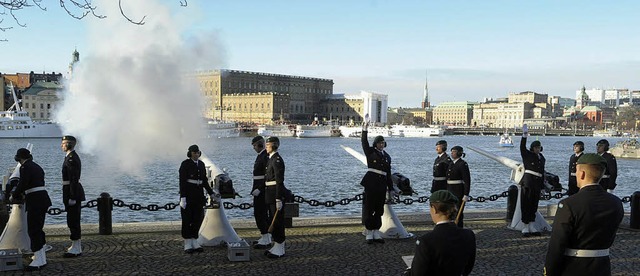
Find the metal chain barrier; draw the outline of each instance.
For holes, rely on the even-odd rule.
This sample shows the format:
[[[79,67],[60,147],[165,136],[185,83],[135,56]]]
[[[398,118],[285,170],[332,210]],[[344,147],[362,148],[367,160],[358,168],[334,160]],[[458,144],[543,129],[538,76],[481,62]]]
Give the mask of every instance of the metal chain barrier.
[[[345,198],[335,201],[331,200],[323,201],[312,199],[307,199],[301,196],[294,196],[294,202],[301,203],[306,203],[311,206],[316,207],[334,207],[338,205],[347,205],[353,202],[362,201],[364,197],[363,192],[350,198]],[[127,208],[134,211],[149,211],[174,210],[180,205],[172,202],[161,206],[157,204],[150,204],[146,206],[135,203],[128,204],[121,200],[117,199],[113,199],[113,206]],[[390,203],[409,205],[415,203],[426,203],[430,197],[424,196],[416,198],[406,197],[401,200],[397,195]],[[508,197],[508,190],[498,194],[494,194],[487,196],[470,197],[469,201],[481,202],[496,201],[502,198]],[[224,209],[238,209],[245,210],[253,208],[253,204],[245,202],[237,204],[230,202],[223,202]],[[540,200],[560,199],[567,194],[559,193],[552,194],[548,193],[540,196]],[[46,212],[50,215],[60,215],[67,210],[60,208],[51,208]],[[98,204],[98,200],[89,200],[80,208],[96,208]],[[631,196],[625,196],[620,199],[624,203],[631,203]],[[206,208],[216,207],[207,203]]]

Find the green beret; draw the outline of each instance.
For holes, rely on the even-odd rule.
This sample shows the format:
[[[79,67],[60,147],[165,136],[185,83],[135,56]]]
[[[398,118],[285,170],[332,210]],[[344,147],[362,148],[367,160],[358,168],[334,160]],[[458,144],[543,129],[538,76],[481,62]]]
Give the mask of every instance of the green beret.
[[[601,155],[593,153],[587,153],[583,155],[577,160],[577,164],[590,164],[599,165],[603,167],[606,167],[607,163],[606,161]]]
[[[432,194],[431,195],[429,199],[431,203],[437,203],[435,202],[446,203],[454,204],[458,203],[458,199],[455,195],[450,192],[446,190],[440,190],[438,191],[437,191]]]

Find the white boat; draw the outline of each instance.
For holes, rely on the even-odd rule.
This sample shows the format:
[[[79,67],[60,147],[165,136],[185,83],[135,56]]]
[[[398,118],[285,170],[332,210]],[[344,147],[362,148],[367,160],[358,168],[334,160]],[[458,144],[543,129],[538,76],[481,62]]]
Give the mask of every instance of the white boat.
[[[338,129],[340,130],[341,136],[346,137],[361,137],[362,127],[360,126],[355,126],[351,127],[347,126],[340,126]],[[368,127],[368,136],[370,137],[381,136],[386,137],[390,137],[391,135],[391,131],[389,128],[385,127]]]
[[[440,137],[444,135],[444,130],[439,127],[419,127],[412,125],[392,125],[391,128],[391,136],[402,137]]]
[[[6,111],[0,112],[0,138],[58,138],[62,137],[62,133],[60,127],[56,124],[52,122],[41,122],[33,121],[26,111],[23,108],[18,100],[12,83],[9,83],[8,87],[14,99],[14,104]]]
[[[296,129],[294,125],[263,125],[259,126],[257,131],[257,135],[266,136],[289,137],[294,137],[296,132]]]
[[[593,133],[593,137],[614,137],[619,135],[615,129],[610,129],[608,130],[594,130]]]
[[[296,128],[296,136],[299,138],[311,138],[332,137],[340,137],[340,131],[339,129],[329,125],[298,125]]]
[[[619,158],[640,159],[640,141],[634,138],[630,138],[623,141],[617,143],[610,149],[610,153],[616,157]]]
[[[504,134],[500,136],[500,138],[499,143],[500,147],[514,147],[513,142],[510,135],[509,134],[505,132]]]
[[[208,120],[206,127],[207,134],[207,138],[232,138],[240,136],[240,130],[238,124],[234,122],[225,122],[214,120]]]

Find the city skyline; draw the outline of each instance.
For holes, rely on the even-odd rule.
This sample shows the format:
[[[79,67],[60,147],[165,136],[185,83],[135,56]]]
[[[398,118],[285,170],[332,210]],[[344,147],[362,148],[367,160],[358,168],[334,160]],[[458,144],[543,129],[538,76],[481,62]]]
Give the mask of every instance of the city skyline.
[[[2,56],[0,72],[9,74],[47,71],[66,73],[74,48],[80,52],[80,61],[105,52],[105,46],[95,46],[96,25],[118,25],[125,32],[147,32],[154,20],[170,18],[176,27],[175,39],[181,40],[185,51],[195,51],[201,59],[198,69],[213,69],[217,68],[334,79],[334,93],[357,94],[362,90],[389,95],[389,105],[395,107],[419,107],[422,101],[426,70],[429,75],[429,97],[432,104],[454,101],[479,101],[486,97],[497,98],[506,96],[510,92],[529,91],[570,98],[583,86],[587,87],[640,89],[637,73],[640,68],[640,59],[635,50],[640,43],[635,27],[640,21],[633,13],[640,4],[630,1],[619,2],[615,5],[600,3],[538,1],[520,3],[504,1],[473,2],[467,1],[438,2],[406,1],[399,3],[388,1],[331,1],[300,3],[293,1],[262,2],[258,1],[188,1],[188,7],[181,7],[177,1],[128,1],[123,3],[127,15],[136,21],[145,16],[146,25],[122,24],[123,18],[113,3],[96,1],[97,12],[109,15],[105,20],[89,17],[79,21],[70,17],[59,6],[49,3],[46,13],[35,8],[16,12],[16,16],[27,28],[16,27],[12,18],[5,17],[2,27],[13,26],[11,30],[0,33]],[[118,33],[114,31],[112,55],[116,55],[124,48],[135,47],[137,41],[120,41]],[[197,44],[192,41],[194,37],[201,38]],[[151,36],[147,39],[168,39]]]

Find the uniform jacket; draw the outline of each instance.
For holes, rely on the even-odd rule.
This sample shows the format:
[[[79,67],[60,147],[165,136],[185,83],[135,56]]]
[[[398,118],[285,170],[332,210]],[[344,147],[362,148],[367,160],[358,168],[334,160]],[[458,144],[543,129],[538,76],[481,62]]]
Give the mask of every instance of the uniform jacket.
[[[258,189],[260,193],[264,193],[265,189],[265,173],[269,157],[266,150],[262,150],[257,156],[255,162],[254,161],[253,176],[254,176],[253,183],[252,191]],[[261,175],[262,179],[255,179],[260,177]]]
[[[569,160],[569,182],[576,183],[576,176],[571,174],[575,174],[577,170],[577,161],[579,158],[583,153],[584,152],[580,152],[579,155],[573,154],[571,156]]]
[[[618,227],[622,220],[624,215],[623,205],[620,199],[614,195],[607,193],[599,184],[582,187],[579,192],[572,196],[560,201],[554,221],[545,264],[546,275],[611,275],[609,257],[588,258],[584,257],[572,257],[564,256],[565,249],[590,249],[594,250],[610,248],[614,241]]]
[[[530,170],[544,175],[545,164],[546,160],[540,152],[539,156],[527,149],[527,144],[526,146],[527,138],[522,136],[520,144],[520,151],[523,162],[524,170]],[[529,187],[536,187],[542,190],[544,182],[544,178],[525,173],[520,183],[524,186]]]
[[[469,195],[470,191],[470,171],[467,162],[460,158],[454,163],[453,159],[448,167],[447,174],[447,180],[461,180],[465,183],[461,184],[464,186],[464,195]],[[455,196],[461,196],[460,194]],[[454,184],[457,185],[459,184]]]
[[[601,185],[606,189],[615,189],[616,185],[617,175],[617,162],[614,156],[608,152],[606,152],[602,154],[602,156],[607,162],[607,167],[605,171],[604,175],[609,175],[609,178],[602,178],[600,181],[600,185]]]
[[[265,196],[265,203],[274,203],[278,199],[283,200],[285,195],[284,176],[285,178],[285,164],[278,152],[274,152],[268,160],[267,163],[265,175],[265,182],[274,181],[276,182],[276,185],[271,186],[267,186]]]
[[[445,177],[447,176],[447,172],[449,165],[451,162],[451,160],[447,153],[443,153],[442,156],[439,156],[435,159],[433,167],[433,177]],[[444,183],[447,180],[443,180]],[[434,180],[432,181],[436,181],[438,180]]]
[[[179,169],[179,177],[180,185],[179,189],[180,197],[186,197],[187,204],[193,204],[204,205],[206,199],[203,193],[203,187],[209,195],[214,193],[208,182],[207,173],[204,162],[198,160],[197,164],[190,158],[183,161]],[[188,179],[195,180],[201,180],[201,184],[188,183]]]
[[[20,171],[20,179],[13,196],[22,195],[27,190],[38,187],[45,187],[45,179],[44,181],[45,173],[41,167],[30,159],[21,164]],[[38,209],[48,209],[52,204],[50,199],[46,190],[33,192],[25,195],[25,209],[26,211]]]
[[[381,171],[386,173],[386,175],[382,175],[374,172],[368,171],[367,172],[361,181],[361,185],[368,189],[382,191],[393,190],[393,185],[391,175],[391,156],[383,150],[382,152],[377,150],[376,148],[369,145],[367,134],[367,131],[362,131],[361,140],[363,151],[367,159],[367,167]]]
[[[475,263],[476,251],[476,240],[473,231],[459,227],[451,221],[447,223],[437,224],[432,231],[427,233],[418,239],[413,261],[411,267],[411,275],[469,275],[471,272]]]
[[[66,155],[62,166],[62,181],[67,181],[70,183],[67,185],[63,185],[63,192],[68,189],[68,199],[72,199],[78,201],[82,201],[86,200],[84,190],[80,182],[81,170],[81,162],[80,158],[75,151],[71,151],[70,153]]]

